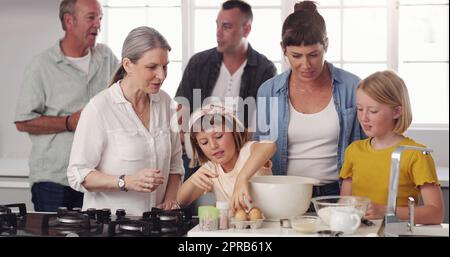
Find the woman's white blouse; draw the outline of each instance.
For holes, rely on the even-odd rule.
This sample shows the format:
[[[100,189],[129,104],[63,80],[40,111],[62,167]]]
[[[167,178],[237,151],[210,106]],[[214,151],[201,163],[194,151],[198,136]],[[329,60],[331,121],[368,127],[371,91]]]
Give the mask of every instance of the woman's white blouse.
[[[83,210],[90,208],[110,208],[113,213],[117,209],[125,209],[127,214],[142,215],[143,211],[148,211],[163,201],[169,174],[176,174],[185,175],[181,157],[182,151],[179,135],[177,131],[177,120],[175,106],[168,94],[163,91],[149,96],[150,100],[150,126],[148,131],[134,111],[130,102],[125,99],[119,83],[115,84],[96,95],[84,108],[80,117],[74,137],[67,174],[70,186],[78,191],[84,192]],[[153,193],[143,193],[131,191],[125,192],[88,192],[82,184],[86,176],[94,169],[110,175],[119,176],[123,174],[130,175],[145,168],[159,169],[164,177],[164,184],[160,185]]]

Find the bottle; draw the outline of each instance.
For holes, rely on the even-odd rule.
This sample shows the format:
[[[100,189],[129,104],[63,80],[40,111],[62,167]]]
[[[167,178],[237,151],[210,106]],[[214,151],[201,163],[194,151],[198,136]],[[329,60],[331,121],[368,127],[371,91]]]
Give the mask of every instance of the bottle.
[[[199,229],[202,231],[211,231],[218,230],[219,216],[219,211],[216,207],[212,206],[199,206],[198,208],[199,224]]]
[[[216,207],[219,211],[219,230],[225,230],[229,228],[229,206],[228,202],[224,201],[217,201],[216,203]]]

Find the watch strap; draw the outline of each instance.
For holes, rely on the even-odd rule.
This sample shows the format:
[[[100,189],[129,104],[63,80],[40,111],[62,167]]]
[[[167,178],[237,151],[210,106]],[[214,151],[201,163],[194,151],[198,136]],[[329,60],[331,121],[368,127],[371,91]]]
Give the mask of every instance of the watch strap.
[[[125,178],[124,180],[125,175],[123,174],[124,175],[120,175],[119,178],[118,184],[121,191],[127,192],[128,190],[126,189],[125,182]]]

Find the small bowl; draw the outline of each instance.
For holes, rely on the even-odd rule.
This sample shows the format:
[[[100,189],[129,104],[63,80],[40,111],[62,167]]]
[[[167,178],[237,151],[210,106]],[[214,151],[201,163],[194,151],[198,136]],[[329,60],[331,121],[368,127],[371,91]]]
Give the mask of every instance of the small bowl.
[[[292,228],[296,231],[300,233],[308,234],[311,233],[315,233],[319,228],[321,224],[321,220],[319,217],[315,216],[302,215],[293,216],[290,220]]]
[[[332,210],[340,210],[348,212],[355,213],[361,218],[363,217],[367,209],[370,202],[370,199],[366,197],[354,196],[322,196],[313,198],[311,199],[317,214],[322,220],[325,224],[329,225],[330,217]]]

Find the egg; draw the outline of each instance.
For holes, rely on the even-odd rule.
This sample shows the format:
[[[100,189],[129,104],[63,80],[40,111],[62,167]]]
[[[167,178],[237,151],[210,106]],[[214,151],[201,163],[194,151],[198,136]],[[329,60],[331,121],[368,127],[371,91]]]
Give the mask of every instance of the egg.
[[[248,214],[250,220],[255,220],[264,218],[262,216],[262,212],[257,208],[255,207],[251,209]]]
[[[234,218],[238,221],[244,221],[248,220],[247,214],[244,210],[240,209],[236,211],[235,214]]]

